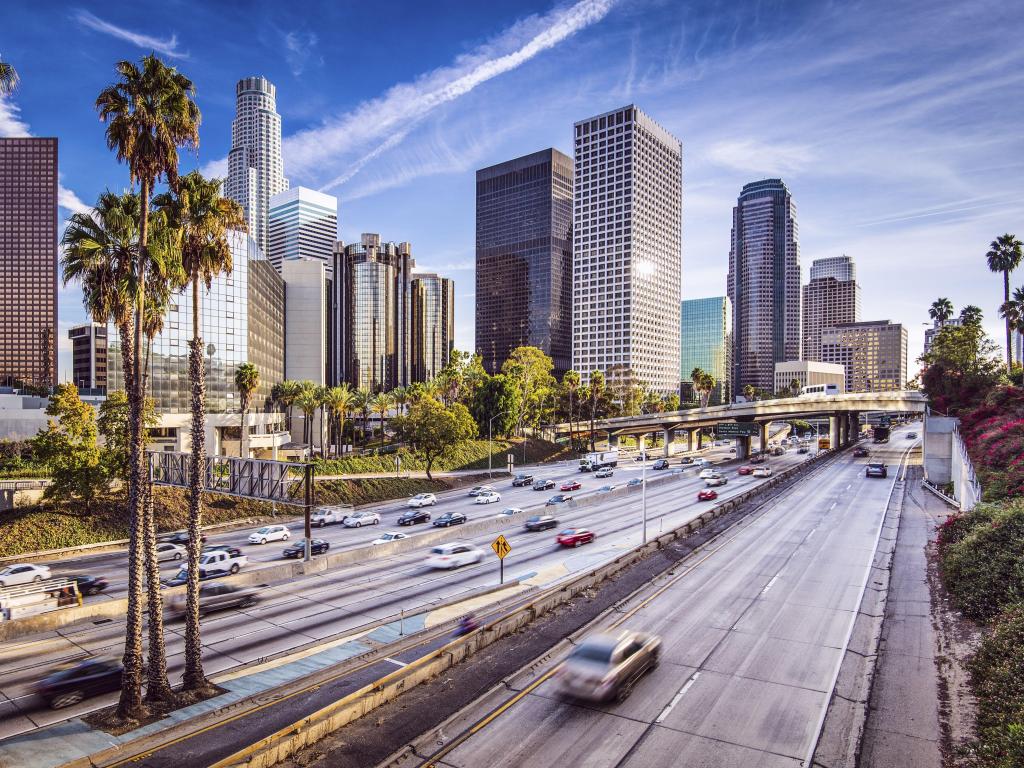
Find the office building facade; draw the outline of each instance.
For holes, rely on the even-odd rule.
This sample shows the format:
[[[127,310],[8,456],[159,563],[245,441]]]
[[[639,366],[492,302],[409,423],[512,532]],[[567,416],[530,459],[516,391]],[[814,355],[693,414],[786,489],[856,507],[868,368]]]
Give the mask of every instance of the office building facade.
[[[727,296],[684,300],[681,305],[680,357],[681,361],[680,379],[684,384],[683,391],[689,393],[694,402],[691,373],[697,367],[714,377],[717,383],[708,400],[709,405],[729,403],[732,399],[732,389],[730,383],[732,372],[731,358],[732,348],[732,308]]]
[[[573,364],[585,385],[594,369],[642,382],[654,391],[667,395],[677,391],[680,356],[682,143],[634,105],[630,105],[574,124],[573,307]]]
[[[924,336],[924,354],[930,351],[935,338],[942,329],[947,326],[954,327],[960,326],[961,322],[959,318],[951,318],[942,322],[933,319],[933,324],[931,328],[925,329]]]
[[[68,336],[72,344],[72,383],[81,389],[105,393],[107,385],[108,361],[107,324],[92,322],[69,329]]]
[[[10,386],[19,383],[46,386],[54,385],[57,375],[57,243],[58,142],[56,138],[0,138],[0,385]]]
[[[245,212],[249,233],[262,253],[267,254],[268,242],[268,217],[271,197],[289,187],[289,181],[285,178],[281,148],[281,119],[276,110],[276,87],[265,78],[255,76],[241,79],[236,86],[236,116],[232,124],[232,139],[228,159],[228,175],[225,181],[224,194],[239,203]]]
[[[324,264],[329,276],[332,268],[333,250],[337,237],[338,203],[336,197],[300,186],[287,189],[270,197],[268,220],[268,241],[267,258],[278,272],[282,274],[282,263],[287,260],[306,259],[316,259]]]
[[[846,370],[843,365],[828,363],[824,363],[812,360],[798,360],[778,363],[775,366],[775,379],[773,392],[777,394],[783,393],[790,389],[795,381],[797,391],[789,394],[799,394],[799,390],[806,386],[822,384],[831,384],[836,386],[840,394],[846,391]]]
[[[819,361],[821,349],[821,335],[824,330],[839,325],[858,322],[860,318],[860,290],[856,278],[855,263],[847,256],[815,260],[810,268],[810,281],[802,287],[802,331],[803,335],[802,356],[805,360]]]
[[[798,231],[795,204],[787,187],[780,179],[767,179],[745,185],[734,208],[728,274],[727,293],[733,307],[733,388],[740,393],[747,384],[770,391],[774,385],[774,363],[799,359],[801,354],[801,303]]]
[[[846,373],[846,392],[868,392],[904,390],[907,380],[907,330],[901,325],[887,320],[852,323],[837,326],[823,332],[821,346],[821,362],[843,365]]]
[[[410,375],[411,381],[425,382],[435,378],[448,363],[454,348],[454,285],[452,280],[433,274],[420,273],[414,275],[411,284],[411,356]]]
[[[573,169],[572,159],[552,148],[476,171],[476,279],[475,318],[476,350],[489,374],[497,374],[513,349],[523,345],[536,346],[552,357],[555,375],[560,375],[572,365],[572,238],[571,234]]]

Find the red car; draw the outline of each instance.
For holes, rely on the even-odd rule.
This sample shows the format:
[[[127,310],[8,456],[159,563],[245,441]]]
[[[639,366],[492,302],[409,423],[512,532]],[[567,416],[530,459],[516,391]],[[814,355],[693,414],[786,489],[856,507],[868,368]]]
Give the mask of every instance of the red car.
[[[581,486],[580,482],[576,480],[572,480],[566,482],[561,485],[560,490],[564,492],[571,491],[579,490]]]
[[[595,540],[595,533],[587,529],[579,528],[577,529],[567,529],[560,532],[556,539],[557,543],[563,546],[570,547],[578,547]]]
[[[751,475],[753,472],[753,467],[748,465],[743,465],[738,470],[738,475]]]
[[[706,488],[699,491],[697,497],[697,501],[703,501],[714,500],[718,498],[718,492],[710,488]]]

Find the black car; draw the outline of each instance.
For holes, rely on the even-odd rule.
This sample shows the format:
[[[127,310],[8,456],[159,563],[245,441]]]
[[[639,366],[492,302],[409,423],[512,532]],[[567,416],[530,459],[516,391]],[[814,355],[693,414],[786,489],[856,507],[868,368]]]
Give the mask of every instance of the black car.
[[[161,536],[159,540],[162,542],[166,542],[176,544],[183,546],[187,546],[189,541],[188,533],[184,531],[180,531],[166,536]],[[203,533],[200,536],[201,543],[203,544],[207,541],[207,537]]]
[[[667,459],[662,458],[657,460],[652,467],[653,470],[663,470],[669,468],[669,463]]]
[[[693,457],[688,456],[681,458],[680,463],[682,465],[690,465],[694,463]]]
[[[241,551],[238,547],[230,545],[212,545],[208,547],[203,547],[202,551],[203,553],[215,551],[223,551],[228,553],[230,557],[236,558],[242,555]]]
[[[398,525],[403,526],[429,522],[431,521],[431,514],[423,509],[420,508],[416,509],[412,509],[403,513],[397,520]]]
[[[569,494],[556,494],[556,495],[548,499],[544,506],[554,506],[572,501],[573,496]]]
[[[532,484],[534,480],[533,475],[520,473],[514,477],[512,483],[513,487],[524,487]]]
[[[796,451],[800,454],[805,454],[809,453],[809,448],[806,446],[802,446]]]
[[[460,512],[447,512],[432,521],[433,526],[442,527],[447,527],[453,525],[462,524],[467,521],[467,516]]]
[[[534,515],[528,518],[525,522],[524,528],[528,531],[540,531],[557,527],[558,521],[551,515]]]
[[[284,549],[282,554],[284,558],[297,558],[304,557],[305,553],[305,539],[299,539],[292,543]],[[310,547],[311,554],[316,555],[322,554],[328,551],[330,546],[327,541],[320,539],[312,539]]]
[[[78,703],[87,698],[120,689],[123,669],[120,663],[110,659],[90,658],[57,670],[37,683],[35,687],[36,693],[53,709],[65,708]]]
[[[869,452],[866,448],[860,447],[856,447],[853,452],[853,456],[857,458],[863,458],[869,456]]]
[[[78,590],[83,596],[94,595],[99,593],[106,589],[109,584],[107,580],[101,576],[79,575],[69,577],[76,582]]]
[[[534,481],[531,488],[535,491],[540,491],[552,489],[556,486],[552,479],[545,479],[541,478]]]

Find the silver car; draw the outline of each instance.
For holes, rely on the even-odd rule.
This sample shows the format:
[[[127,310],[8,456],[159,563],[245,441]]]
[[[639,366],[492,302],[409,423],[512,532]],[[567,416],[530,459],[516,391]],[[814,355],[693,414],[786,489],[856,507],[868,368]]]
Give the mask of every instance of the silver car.
[[[561,694],[567,697],[592,701],[624,700],[641,677],[658,666],[661,642],[659,636],[630,631],[623,631],[614,634],[598,634],[587,638],[575,647],[560,669],[557,676]]]

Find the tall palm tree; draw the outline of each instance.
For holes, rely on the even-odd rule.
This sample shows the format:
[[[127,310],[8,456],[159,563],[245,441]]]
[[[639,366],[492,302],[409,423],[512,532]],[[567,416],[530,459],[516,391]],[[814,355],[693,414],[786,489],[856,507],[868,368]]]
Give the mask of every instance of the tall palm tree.
[[[320,405],[320,400],[317,392],[315,388],[303,388],[295,400],[295,405],[301,410],[304,415],[304,438],[307,443],[310,458],[312,458],[313,452],[313,434],[312,423],[313,417]]]
[[[324,401],[329,413],[335,438],[335,455],[340,457],[345,420],[352,404],[353,394],[349,384],[345,383],[339,386],[332,387],[327,391]]]
[[[373,405],[375,413],[379,416],[379,420],[381,435],[381,448],[383,448],[386,440],[385,429],[385,419],[388,411],[394,407],[394,398],[392,392],[381,392],[374,398]]]
[[[12,94],[17,87],[19,80],[19,76],[13,65],[7,62],[0,61],[0,96]]]
[[[199,614],[199,558],[201,550],[202,494],[206,468],[205,441],[205,372],[204,349],[201,328],[201,282],[209,290],[214,277],[232,272],[232,255],[229,240],[229,230],[244,230],[246,225],[242,210],[235,201],[220,196],[220,179],[207,180],[196,170],[177,180],[175,191],[157,196],[153,203],[179,231],[182,267],[191,289],[192,337],[189,342],[189,367],[191,423],[188,504],[189,541],[187,545],[188,563],[186,589],[185,668],[183,678],[185,691],[200,690],[207,686],[202,660]]]
[[[132,300],[134,313],[132,379],[126,385],[129,406],[130,442],[128,510],[129,514],[129,591],[121,694],[116,713],[123,721],[141,714],[142,626],[141,597],[142,569],[140,546],[143,538],[140,488],[144,482],[141,368],[147,248],[148,244],[150,199],[155,183],[165,177],[173,187],[178,179],[178,148],[198,146],[199,110],[193,99],[194,87],[190,80],[165,64],[153,54],[142,59],[141,68],[128,61],[120,61],[116,67],[119,79],[100,93],[95,105],[106,128],[105,135],[108,148],[115,151],[118,161],[128,164],[130,180],[140,184],[139,241],[136,272],[138,285]]]
[[[567,394],[569,410],[570,441],[569,446],[573,447],[575,443],[574,426],[574,398],[580,387],[580,376],[578,371],[574,370],[568,370],[563,376],[562,384]]]
[[[409,401],[409,396],[408,389],[403,386],[398,386],[393,389],[391,393],[395,405],[398,409],[398,415],[404,415],[406,406]]]
[[[1001,272],[1003,276],[1004,292],[1004,304],[1010,301],[1010,273],[1019,266],[1024,256],[1022,249],[1022,243],[1014,235],[1007,233],[996,238],[990,245],[990,249],[986,254],[986,258],[989,269],[993,272]],[[1007,366],[1008,370],[1012,369],[1012,344],[1010,319],[1004,317],[1005,321],[1005,333]]]
[[[245,362],[237,367],[234,377],[234,384],[239,393],[240,399],[241,423],[239,455],[247,458],[248,452],[245,445],[246,441],[245,437],[248,429],[246,422],[247,413],[250,407],[253,394],[258,389],[260,382],[260,375],[256,366],[249,362]]]
[[[301,390],[301,386],[300,382],[293,380],[286,380],[275,386],[276,397],[275,398],[280,404],[286,408],[286,428],[290,433],[292,426],[292,408],[296,398]]]
[[[595,370],[591,372],[589,385],[591,410],[590,417],[590,441],[591,451],[595,451],[595,421],[599,402],[605,390],[605,378],[603,373],[599,370]]]
[[[934,301],[929,309],[929,317],[938,323],[942,328],[948,320],[953,317],[954,308],[952,302],[947,297],[941,297]]]
[[[975,305],[967,305],[960,311],[959,320],[962,325],[981,325],[983,318],[983,312],[981,308]]]
[[[327,421],[328,400],[330,396],[330,388],[325,386],[319,386],[315,389],[320,414],[319,425],[319,437],[321,456],[326,458],[325,443],[325,425]]]
[[[372,408],[372,400],[373,396],[370,390],[363,388],[355,389],[353,404],[353,409],[361,415],[362,419],[362,433],[365,443],[369,414]]]
[[[1024,287],[1019,287],[1014,290],[1010,299],[1002,304],[999,310],[999,314],[1010,327],[1012,331],[1024,332]]]

